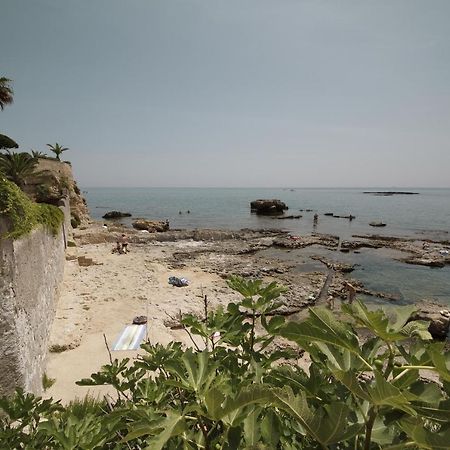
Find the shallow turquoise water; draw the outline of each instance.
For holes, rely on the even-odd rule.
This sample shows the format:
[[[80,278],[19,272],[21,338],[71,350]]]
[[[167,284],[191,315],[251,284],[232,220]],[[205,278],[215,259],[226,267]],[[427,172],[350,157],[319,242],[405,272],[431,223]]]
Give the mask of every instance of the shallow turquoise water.
[[[302,249],[292,250],[288,252],[282,249],[269,249],[264,251],[266,255],[282,259],[298,265],[297,270],[304,272],[318,271],[325,272],[325,267],[321,262],[308,258],[313,255],[321,255],[337,261],[356,265],[355,269],[349,276],[363,282],[366,288],[374,291],[397,295],[399,299],[394,302],[373,297],[365,297],[367,302],[383,304],[387,303],[398,304],[407,304],[426,299],[437,301],[450,306],[450,267],[438,268],[406,264],[394,259],[405,255],[401,252],[385,249],[360,249],[358,253],[342,253],[313,246]]]

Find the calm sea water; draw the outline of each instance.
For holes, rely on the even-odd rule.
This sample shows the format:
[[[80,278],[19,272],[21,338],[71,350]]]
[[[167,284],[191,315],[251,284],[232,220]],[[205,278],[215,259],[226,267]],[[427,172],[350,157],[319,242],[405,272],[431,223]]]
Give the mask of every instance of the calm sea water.
[[[411,189],[419,195],[376,196],[362,193],[368,191],[396,190],[391,188],[331,189],[300,189],[268,188],[264,189],[210,188],[85,188],[84,192],[92,217],[101,220],[102,215],[111,210],[129,212],[135,217],[169,220],[171,228],[213,228],[217,229],[264,228],[275,228],[287,230],[294,234],[309,233],[314,231],[338,235],[345,240],[356,234],[379,234],[450,240],[450,189]],[[360,265],[352,276],[361,280],[371,289],[399,293],[406,304],[424,298],[429,298],[450,304],[450,268],[435,269],[408,265],[394,261],[381,252],[364,251],[359,254],[347,256],[339,254],[335,256],[341,260],[350,257],[351,261]],[[287,214],[302,215],[301,219],[281,220],[250,214],[250,201],[260,198],[276,198],[285,202],[289,207]],[[353,221],[325,216],[324,213],[357,216]],[[383,228],[374,228],[368,225],[370,221],[383,221],[388,225]],[[313,228],[313,216],[316,212],[319,216],[317,227]],[[132,220],[128,219],[123,222],[129,225]],[[310,212],[300,211],[311,208]]]

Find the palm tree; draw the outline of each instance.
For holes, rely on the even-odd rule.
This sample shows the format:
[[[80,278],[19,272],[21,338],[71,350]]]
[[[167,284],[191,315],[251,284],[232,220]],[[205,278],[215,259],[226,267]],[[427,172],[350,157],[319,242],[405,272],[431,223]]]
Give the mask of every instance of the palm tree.
[[[6,105],[14,103],[13,102],[13,95],[14,93],[12,87],[10,86],[11,80],[5,77],[0,77],[0,109],[3,110]]]
[[[64,147],[57,143],[54,144],[56,145],[47,144],[48,147],[49,145],[50,151],[52,151],[56,156],[56,158],[59,162],[60,160],[60,155],[65,151],[69,150],[68,148]]]
[[[40,151],[38,151],[31,149],[31,154],[33,157],[34,158],[44,158],[48,156],[44,153]]]
[[[35,170],[38,163],[37,158],[32,157],[29,153],[19,153],[11,152],[8,150],[6,154],[0,154],[0,174],[9,180],[15,182],[21,189],[26,183],[26,179],[31,176],[39,174]]]

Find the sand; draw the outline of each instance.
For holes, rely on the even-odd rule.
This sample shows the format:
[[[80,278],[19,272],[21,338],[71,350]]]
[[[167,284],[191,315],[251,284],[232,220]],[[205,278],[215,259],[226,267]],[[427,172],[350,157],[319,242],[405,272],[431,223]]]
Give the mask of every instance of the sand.
[[[212,309],[221,303],[225,304],[240,297],[228,288],[225,281],[217,275],[205,272],[196,268],[171,269],[164,261],[166,255],[187,246],[195,246],[195,242],[183,241],[172,243],[150,243],[130,246],[130,254],[112,254],[113,244],[109,243],[81,245],[67,250],[65,273],[51,334],[46,373],[48,377],[55,379],[54,385],[46,391],[45,396],[61,399],[64,403],[87,394],[99,396],[112,391],[110,387],[78,387],[75,382],[99,370],[102,365],[110,361],[105,342],[111,347],[119,334],[137,316],[144,315],[148,317],[148,337],[151,343],[166,344],[175,340],[192,346],[185,331],[167,326],[171,320],[169,316],[175,317],[180,313],[201,313],[203,309],[203,296],[207,295]],[[173,287],[167,282],[171,275],[187,278],[191,283],[186,287]],[[111,357],[121,359],[125,357],[135,358],[140,351],[113,351]],[[92,258],[94,264],[89,266],[79,266],[78,256]],[[69,348],[59,353],[52,351],[59,348]]]

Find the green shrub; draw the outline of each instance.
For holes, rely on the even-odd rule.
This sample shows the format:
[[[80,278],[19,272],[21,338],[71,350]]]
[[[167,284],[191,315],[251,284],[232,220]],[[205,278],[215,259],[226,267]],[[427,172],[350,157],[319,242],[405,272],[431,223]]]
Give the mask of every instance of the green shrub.
[[[44,391],[45,391],[51,387],[53,386],[56,381],[56,379],[48,377],[48,376],[45,372],[42,377],[42,386]]]
[[[72,213],[71,220],[71,224],[72,228],[77,228],[81,224],[81,220],[79,216],[75,213]]]
[[[7,217],[11,222],[11,227],[9,231],[0,237],[17,239],[27,234],[41,224],[48,229],[56,236],[64,220],[64,214],[60,209],[54,206],[46,204],[38,204],[30,200],[20,189],[17,185],[0,176],[0,215]]]
[[[340,320],[330,311],[320,307],[311,308],[309,316],[304,322],[286,322],[284,317],[274,315],[282,289],[274,283],[264,286],[261,282],[232,278],[228,284],[244,297],[238,302],[210,312],[206,300],[204,318],[188,315],[180,320],[195,347],[186,349],[176,341],[166,345],[145,343],[137,359],[113,360],[88,378],[76,383],[85,386],[111,385],[116,391],[116,398],[110,397],[102,404],[88,399],[75,407],[63,407],[57,403],[26,395],[20,390],[13,399],[0,399],[0,407],[6,415],[0,419],[0,448],[131,449],[205,449],[354,450],[448,449],[450,440],[450,355],[442,343],[433,343],[427,329],[428,324],[419,321],[407,322],[415,308],[408,307],[371,311],[360,301],[344,307]],[[297,356],[304,351],[309,353],[312,363],[307,371],[297,364]],[[274,339],[281,336],[292,343],[292,348],[277,349]],[[433,371],[436,382],[423,380],[419,375],[422,370]],[[369,337],[362,343],[356,330],[362,328]]]

